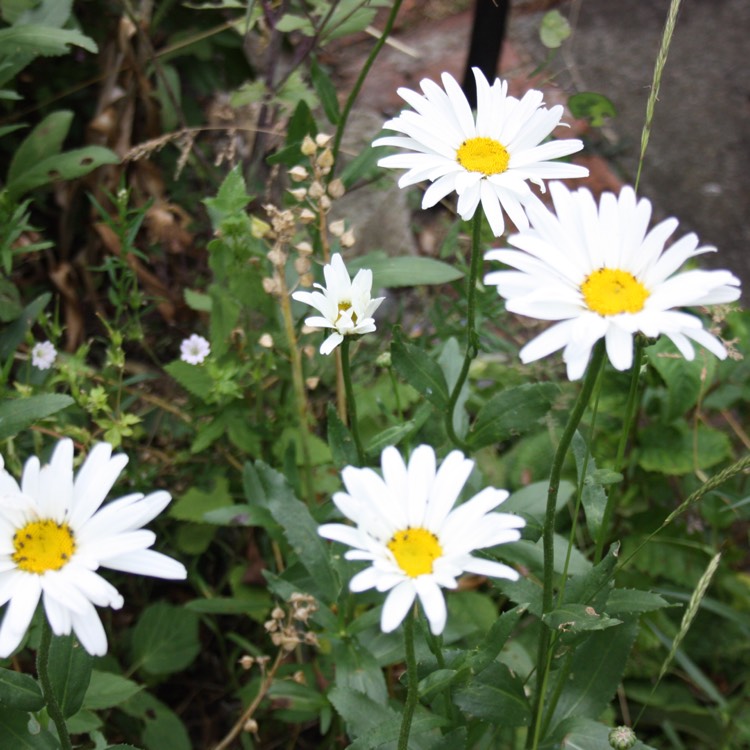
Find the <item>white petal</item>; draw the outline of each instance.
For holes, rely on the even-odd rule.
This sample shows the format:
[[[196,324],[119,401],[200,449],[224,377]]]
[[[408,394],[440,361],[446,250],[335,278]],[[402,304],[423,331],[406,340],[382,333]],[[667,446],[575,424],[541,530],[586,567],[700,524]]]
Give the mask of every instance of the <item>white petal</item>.
[[[129,573],[171,580],[184,580],[187,576],[187,571],[182,564],[170,557],[150,549],[145,549],[122,554],[104,560],[101,566]]]
[[[414,579],[414,584],[421,603],[430,626],[430,630],[434,635],[438,635],[442,633],[447,619],[447,610],[444,597],[439,587],[430,576],[420,576]]]
[[[87,652],[93,656],[102,656],[106,654],[107,650],[107,641],[105,632],[99,616],[92,604],[91,604],[88,609],[83,613],[73,613],[72,620],[72,628],[81,644]]]
[[[0,630],[0,657],[6,658],[12,654],[21,642],[27,630],[38,604],[41,592],[41,586],[35,574],[26,575],[23,585],[17,586],[15,591],[7,606]]]
[[[393,631],[400,625],[413,603],[416,595],[416,591],[412,579],[400,583],[390,591],[384,602],[381,617],[381,628],[384,633],[388,633]]]

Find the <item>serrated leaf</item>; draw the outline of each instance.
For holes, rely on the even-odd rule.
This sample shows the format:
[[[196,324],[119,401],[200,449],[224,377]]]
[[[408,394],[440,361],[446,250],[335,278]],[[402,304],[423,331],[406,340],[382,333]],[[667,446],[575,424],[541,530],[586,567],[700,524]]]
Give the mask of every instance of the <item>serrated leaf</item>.
[[[24,398],[4,400],[0,405],[0,440],[4,440],[15,435],[40,420],[52,415],[74,403],[73,397],[62,394],[44,394]]]
[[[236,165],[227,175],[219,188],[216,196],[212,198],[207,198],[203,201],[207,209],[213,228],[217,229],[224,218],[243,211],[251,199],[247,192],[246,183],[240,167]]]
[[[569,672],[564,678],[565,682],[549,724],[553,732],[560,722],[571,717],[597,718],[608,704],[620,683],[637,630],[637,619],[626,619],[622,624],[606,630],[592,633],[575,651],[572,658]]]
[[[196,615],[183,607],[178,607],[164,602],[160,602],[149,606],[142,612],[133,632],[132,654],[134,666],[152,674],[167,674],[179,671],[190,665],[200,651],[200,643],[198,637],[198,619]]]
[[[46,704],[40,687],[34,678],[29,675],[0,667],[0,705],[20,711],[38,711]]]
[[[382,668],[372,654],[357,641],[353,639],[334,642],[332,657],[336,666],[336,684],[338,688],[362,693],[380,705],[386,705],[388,698],[388,692]]]
[[[570,25],[567,19],[557,9],[553,9],[544,14],[540,27],[539,35],[541,40],[545,47],[552,49],[560,47],[563,41],[569,37],[571,33]]]
[[[496,394],[481,408],[473,427],[466,439],[471,448],[475,450],[522,434],[533,428],[541,418],[547,414],[558,389],[557,385],[550,383],[532,383],[513,387]]]
[[[620,588],[615,588],[609,594],[605,608],[606,612],[611,615],[630,614],[638,614],[655,610],[666,607],[673,606],[661,596],[652,592]]]
[[[507,727],[528,726],[531,720],[531,708],[525,695],[522,681],[511,673],[507,666],[498,662],[493,662],[473,679],[467,686],[455,691],[453,701],[463,712],[477,718]]]
[[[361,269],[370,269],[373,274],[373,288],[392,288],[444,284],[462,278],[464,274],[454,266],[432,258],[413,256],[389,256],[381,251],[376,251],[348,261],[348,268],[351,274]]]
[[[145,746],[146,750],[192,750],[193,746],[183,722],[174,712],[148,692],[142,691],[120,705],[120,709],[130,716],[135,716],[144,722],[145,726],[141,736],[141,740]]]
[[[49,653],[49,675],[52,687],[63,715],[67,718],[76,713],[81,707],[91,676],[93,664],[93,658],[78,642],[73,635],[66,636],[53,636]]]
[[[595,127],[600,127],[604,125],[606,118],[617,116],[617,111],[612,101],[604,95],[593,92],[581,92],[569,97],[568,102],[568,107],[575,118],[589,120],[590,124]]]
[[[206,368],[199,365],[192,365],[181,360],[176,360],[165,365],[164,370],[170,375],[184,388],[189,392],[203,400],[207,399],[211,392],[213,387],[213,381]]]
[[[229,489],[227,476],[218,476],[215,480],[213,487],[208,490],[203,490],[197,487],[192,487],[171,504],[168,512],[170,516],[179,520],[205,523],[205,513],[232,505],[233,501]]]
[[[142,686],[118,674],[114,673],[92,670],[91,678],[83,700],[83,708],[96,711],[117,706],[142,690]]]
[[[598,721],[580,717],[572,717],[559,725],[552,738],[552,743],[544,745],[545,750],[553,747],[568,750],[603,750],[611,748],[608,737],[611,728]],[[648,746],[637,740],[631,750],[655,750],[650,746]]]
[[[586,631],[604,630],[619,625],[622,621],[598,612],[590,605],[570,603],[555,609],[543,616],[542,620],[551,630],[566,633],[576,633]]]
[[[0,48],[5,56],[12,57],[16,55],[53,56],[67,54],[71,45],[80,47],[94,54],[99,50],[94,40],[75,30],[62,29],[36,24],[22,24],[8,28],[0,29]]]
[[[528,609],[527,604],[521,604],[500,615],[493,624],[478,648],[477,653],[470,657],[470,666],[478,672],[487,667],[498,655],[507,641],[521,617]]]
[[[448,387],[442,370],[438,364],[423,350],[397,336],[393,341],[391,347],[392,364],[401,377],[439,409],[443,409],[447,407],[449,399]]]
[[[289,543],[302,564],[307,570],[318,588],[317,592],[325,602],[329,603],[335,600],[340,589],[340,585],[331,566],[327,547],[317,532],[318,526],[306,505],[296,498],[291,487],[283,475],[261,461],[257,461],[253,468],[262,487],[267,507],[276,522],[282,528]],[[249,472],[247,463],[244,474]]]

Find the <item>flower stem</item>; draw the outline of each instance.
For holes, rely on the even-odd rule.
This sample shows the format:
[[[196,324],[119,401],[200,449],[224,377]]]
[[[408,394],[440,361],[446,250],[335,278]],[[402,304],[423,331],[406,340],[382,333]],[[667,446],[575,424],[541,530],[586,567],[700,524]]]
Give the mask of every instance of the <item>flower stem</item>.
[[[624,455],[628,439],[636,413],[638,386],[643,355],[644,341],[643,336],[637,335],[635,342],[635,352],[630,387],[625,412],[625,417],[620,436],[614,467],[616,471],[622,471]],[[598,537],[596,543],[594,558],[594,564],[600,563],[602,557],[605,542],[614,509],[614,501],[615,493],[610,490],[605,507]]]
[[[359,432],[359,428],[356,409],[356,402],[354,396],[351,378],[350,361],[350,337],[344,336],[341,346],[342,373],[346,398],[347,412],[349,420],[349,425],[354,441],[360,465],[364,465],[364,451]]]
[[[332,147],[333,161],[337,164],[337,158],[341,142],[351,110],[371,67],[390,34],[396,19],[402,0],[394,0],[390,13],[386,21],[383,31],[365,62],[344,106],[337,128]],[[329,181],[334,175],[333,169],[328,176]]]
[[[413,607],[404,620],[405,658],[407,670],[408,687],[397,750],[408,750],[409,737],[412,721],[418,698],[418,684],[417,667],[414,642],[414,626],[415,612]]]
[[[478,337],[475,329],[476,307],[476,292],[477,280],[481,263],[480,243],[483,213],[477,209],[472,222],[472,238],[469,277],[467,283],[467,340],[466,351],[462,367],[449,398],[448,407],[446,411],[446,430],[451,441],[463,450],[467,451],[467,444],[456,434],[454,426],[454,413],[463,386],[466,381],[471,363],[478,353]]]
[[[70,737],[61,708],[54,693],[48,670],[49,666],[49,655],[52,637],[52,631],[47,619],[43,617],[42,632],[36,662],[38,676],[49,715],[57,729],[61,750],[72,750]]]
[[[542,615],[547,614],[553,607],[554,569],[554,525],[557,499],[563,465],[571,442],[585,410],[590,400],[604,357],[604,343],[601,339],[595,346],[580,392],[568,419],[553,459],[550,476],[543,532],[543,590]],[[528,736],[527,747],[537,750],[539,745],[544,707],[544,694],[551,662],[548,652],[550,647],[550,629],[541,622],[537,661],[537,686],[534,710],[534,725]]]

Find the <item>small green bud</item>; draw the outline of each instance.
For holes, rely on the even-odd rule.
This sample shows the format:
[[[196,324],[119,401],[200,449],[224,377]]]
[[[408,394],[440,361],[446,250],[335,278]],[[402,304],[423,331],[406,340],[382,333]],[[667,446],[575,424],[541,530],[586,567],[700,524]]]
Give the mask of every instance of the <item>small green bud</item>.
[[[610,747],[616,750],[629,750],[637,743],[637,738],[634,732],[630,727],[624,726],[619,726],[610,730],[608,737]]]

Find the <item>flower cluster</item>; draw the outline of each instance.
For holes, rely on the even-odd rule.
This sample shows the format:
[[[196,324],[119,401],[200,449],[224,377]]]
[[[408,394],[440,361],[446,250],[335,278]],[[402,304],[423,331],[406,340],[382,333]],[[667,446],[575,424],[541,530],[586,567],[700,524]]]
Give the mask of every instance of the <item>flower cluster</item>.
[[[73,474],[73,441],[66,439],[57,443],[48,465],[42,466],[38,458],[32,457],[25,464],[20,485],[7,472],[0,458],[0,605],[8,604],[0,629],[0,657],[7,657],[19,646],[41,598],[52,631],[58,635],[74,632],[84,648],[93,655],[103,655],[107,648],[106,634],[94,606],[121,608],[124,600],[116,589],[96,572],[99,567],[167,579],[185,579],[186,571],[182,564],[150,548],[155,540],[155,534],[142,528],[165,508],[171,500],[169,493],[160,490],[149,494],[132,493],[102,507],[104,500],[128,461],[124,454],[112,455],[112,446],[101,442],[91,450],[77,474]]]

